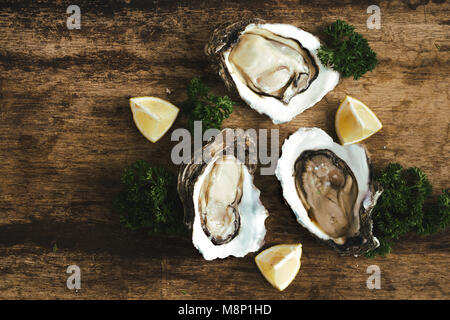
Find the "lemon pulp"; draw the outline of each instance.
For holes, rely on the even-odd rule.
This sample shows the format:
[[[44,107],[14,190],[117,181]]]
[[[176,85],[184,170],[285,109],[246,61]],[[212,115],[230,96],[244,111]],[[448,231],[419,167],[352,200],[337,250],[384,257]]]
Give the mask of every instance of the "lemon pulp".
[[[133,115],[133,119],[138,129],[146,138],[152,142],[158,141],[168,130],[172,125],[178,115],[179,109],[168,101],[155,97],[138,97],[130,99],[130,105]]]
[[[345,145],[359,142],[371,136],[382,128],[382,125],[380,121],[372,111],[365,104],[358,100],[347,95],[340,105],[336,113],[335,126],[337,134],[342,145]]]
[[[302,244],[281,244],[269,248],[263,251],[256,256],[255,261],[261,272],[268,282],[272,284],[276,288],[281,291],[285,289],[295,278],[300,268],[301,264]]]

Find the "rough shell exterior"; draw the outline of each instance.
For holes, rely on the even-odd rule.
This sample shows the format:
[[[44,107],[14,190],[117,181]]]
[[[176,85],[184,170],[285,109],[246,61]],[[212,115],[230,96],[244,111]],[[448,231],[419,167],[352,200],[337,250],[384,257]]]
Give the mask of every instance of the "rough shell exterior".
[[[369,157],[365,148],[361,145],[342,146],[333,142],[332,138],[320,129],[316,128],[300,128],[284,142],[282,149],[282,154],[277,166],[276,175],[282,186],[285,201],[295,213],[298,222],[304,226],[312,235],[322,243],[325,243],[337,251],[340,255],[347,256],[351,255],[358,256],[363,254],[379,246],[379,242],[373,234],[373,223],[371,217],[372,210],[382,192],[382,188],[374,180]],[[343,245],[339,245],[331,239],[326,239],[311,231],[309,227],[309,221],[305,221],[288,200],[291,191],[287,190],[286,183],[287,179],[294,179],[294,168],[288,168],[288,174],[281,169],[282,165],[286,169],[287,162],[294,164],[298,156],[305,151],[319,149],[329,150],[334,154],[337,148],[342,149],[357,148],[360,152],[364,154],[364,159],[360,159],[367,162],[368,172],[368,186],[367,193],[364,197],[359,210],[359,233],[356,235],[347,239]],[[296,135],[302,136],[316,147],[306,147],[302,150],[290,144],[297,139]],[[292,159],[286,162],[286,155],[292,152],[297,153],[296,159]],[[352,171],[353,169],[351,164],[347,163]],[[298,150],[291,150],[293,148]]]
[[[233,43],[237,42],[241,32],[251,23],[260,24],[265,23],[264,19],[254,18],[252,19],[247,19],[231,24],[225,23],[217,27],[214,31],[209,42],[205,45],[205,53],[209,60],[210,64],[223,80],[228,90],[236,90],[231,76],[225,66],[226,65],[222,55],[223,51],[227,50]]]
[[[268,116],[275,125],[291,121],[292,119],[317,103],[338,84],[340,76],[338,72],[322,64],[317,55],[317,51],[320,46],[320,40],[312,34],[292,25],[267,23],[263,20],[255,18],[256,19],[248,19],[230,24],[224,24],[215,29],[209,42],[205,47],[205,52],[214,71],[219,74],[228,89],[237,93],[248,106],[260,113]],[[295,40],[307,54],[317,70],[307,85],[307,89],[298,91],[289,96],[288,100],[279,97],[257,92],[250,88],[246,82],[241,79],[233,68],[229,60],[231,49],[238,43],[240,36],[254,28],[261,28],[283,38]]]
[[[265,223],[268,213],[260,199],[260,192],[253,183],[253,174],[256,169],[256,160],[251,158],[249,151],[255,148],[255,142],[250,134],[241,129],[224,129],[200,150],[194,154],[191,163],[182,166],[179,173],[178,191],[184,207],[185,217],[185,222],[192,230],[192,242],[206,260],[212,260],[218,258],[225,258],[229,256],[242,257],[248,253],[257,251],[263,244],[266,232]],[[244,164],[243,169],[244,178],[242,183],[242,194],[238,205],[240,224],[238,229],[230,241],[221,243],[214,243],[202,227],[201,214],[198,210],[198,199],[202,184],[217,159],[223,156],[233,156]],[[210,155],[212,161],[197,161],[201,153]]]
[[[245,145],[244,147],[247,153],[251,148],[255,148],[255,141],[242,130],[236,131],[227,128],[222,130],[219,135],[212,137],[210,141],[201,149],[195,151],[190,163],[181,166],[178,177],[178,193],[183,204],[184,210],[184,223],[190,228],[192,228],[192,224],[195,216],[193,199],[192,197],[195,183],[200,175],[203,173],[208,163],[194,161],[201,158],[206,147],[213,156],[219,152],[230,153],[234,153],[233,147],[241,141],[245,141]],[[247,162],[245,162],[250,174],[253,175],[256,169],[257,165],[248,162],[249,157],[245,154]],[[228,131],[235,136],[232,142],[231,142],[224,139],[227,135]],[[234,134],[234,132],[238,132],[238,134]],[[218,139],[220,135],[222,139]]]

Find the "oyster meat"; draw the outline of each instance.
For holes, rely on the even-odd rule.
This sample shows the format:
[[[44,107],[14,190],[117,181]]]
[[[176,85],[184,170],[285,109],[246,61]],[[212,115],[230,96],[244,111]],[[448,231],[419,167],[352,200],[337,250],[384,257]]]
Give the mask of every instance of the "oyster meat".
[[[231,256],[242,257],[251,252],[257,251],[263,244],[266,231],[264,222],[268,214],[259,198],[260,192],[253,184],[253,174],[256,169],[256,164],[251,164],[245,159],[245,155],[254,142],[250,136],[238,130],[225,129],[195,154],[190,163],[181,167],[178,179],[178,192],[183,203],[185,215],[185,222],[192,230],[192,240],[194,245],[202,254],[206,260]],[[234,155],[235,147],[244,149],[244,160]],[[207,161],[195,161],[199,155],[205,156],[208,152]]]
[[[282,148],[282,155],[277,164],[276,175],[282,186],[284,198],[294,212],[299,223],[309,230],[313,235],[327,243],[343,255],[360,255],[377,247],[380,242],[372,235],[372,221],[370,215],[373,207],[382,191],[375,184],[372,179],[368,157],[363,146],[359,145],[352,145],[342,146],[333,142],[332,138],[319,128],[301,128],[286,140]]]
[[[339,73],[323,66],[317,56],[317,50],[320,46],[319,40],[311,34],[291,25],[283,24],[269,24],[260,19],[251,19],[219,27],[214,32],[210,41],[205,47],[205,51],[214,67],[222,78],[229,89],[235,88],[243,100],[251,107],[259,112],[267,115],[276,123],[286,122],[321,100],[324,95],[335,87],[339,80]]]

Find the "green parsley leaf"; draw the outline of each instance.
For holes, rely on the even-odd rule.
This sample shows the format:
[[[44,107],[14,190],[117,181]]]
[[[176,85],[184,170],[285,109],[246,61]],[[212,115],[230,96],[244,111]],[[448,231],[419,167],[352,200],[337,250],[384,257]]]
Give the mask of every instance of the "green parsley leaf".
[[[324,32],[328,37],[327,42],[318,49],[318,56],[323,64],[341,73],[343,77],[348,77],[353,76],[356,81],[368,71],[372,71],[375,67],[377,63],[376,53],[371,49],[366,39],[360,34],[354,31],[354,27],[341,20],[338,20],[325,28]]]
[[[428,200],[432,191],[432,187],[424,172],[418,168],[412,167],[405,169],[398,163],[391,163],[375,177],[376,181],[382,185],[384,190],[373,210],[372,214],[373,222],[373,233],[380,241],[380,246],[365,255],[368,257],[383,256],[391,252],[391,246],[393,242],[409,232],[413,232],[423,235],[436,233],[446,228],[450,222],[450,200],[448,188],[444,190],[437,203],[433,203]]]
[[[202,121],[202,127],[203,133],[208,129],[213,128],[220,129],[223,121],[230,116],[233,110],[233,106],[235,103],[227,96],[219,97],[221,96],[216,96],[210,93],[210,89],[198,78],[193,78],[190,82],[187,89],[188,100],[186,103],[186,107],[190,112],[188,125],[192,133],[193,131],[194,121]]]
[[[121,177],[122,189],[115,200],[114,205],[115,211],[120,214],[120,223],[126,228],[133,230],[146,229],[149,234],[162,233],[172,234],[177,233],[181,233],[184,229],[176,186],[176,179],[175,175],[166,169],[161,167],[152,167],[149,163],[144,160],[139,160],[125,168]]]

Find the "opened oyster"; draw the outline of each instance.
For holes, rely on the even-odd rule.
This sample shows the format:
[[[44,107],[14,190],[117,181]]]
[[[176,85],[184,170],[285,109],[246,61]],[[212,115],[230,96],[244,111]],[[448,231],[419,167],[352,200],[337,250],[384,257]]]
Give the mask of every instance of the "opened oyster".
[[[253,174],[256,169],[256,164],[250,163],[252,159],[248,155],[250,150],[256,146],[250,135],[241,130],[224,129],[211,141],[195,154],[190,163],[181,167],[178,179],[178,191],[184,207],[185,217],[185,222],[192,230],[192,240],[194,245],[202,254],[206,260],[231,256],[242,257],[251,252],[257,251],[263,244],[266,231],[264,223],[268,213],[259,198],[260,192],[253,184]]]
[[[372,181],[369,162],[366,152],[363,146],[357,144],[344,146],[334,143],[331,137],[322,130],[317,128],[301,128],[285,141],[282,148],[282,155],[277,164],[276,175],[282,186],[284,198],[294,212],[299,223],[309,230],[313,235],[327,243],[343,255],[360,255],[379,246],[379,241],[372,235],[372,228],[371,211],[381,193]]]
[[[219,27],[214,32],[210,41],[204,49],[212,64],[217,71],[229,89],[235,88],[243,100],[252,108],[270,117],[274,123],[281,123],[289,121],[297,115],[321,100],[323,96],[335,87],[339,80],[339,73],[332,70],[321,64],[316,52],[320,45],[319,40],[311,34],[291,25],[283,24],[269,24],[260,19],[252,19]]]

